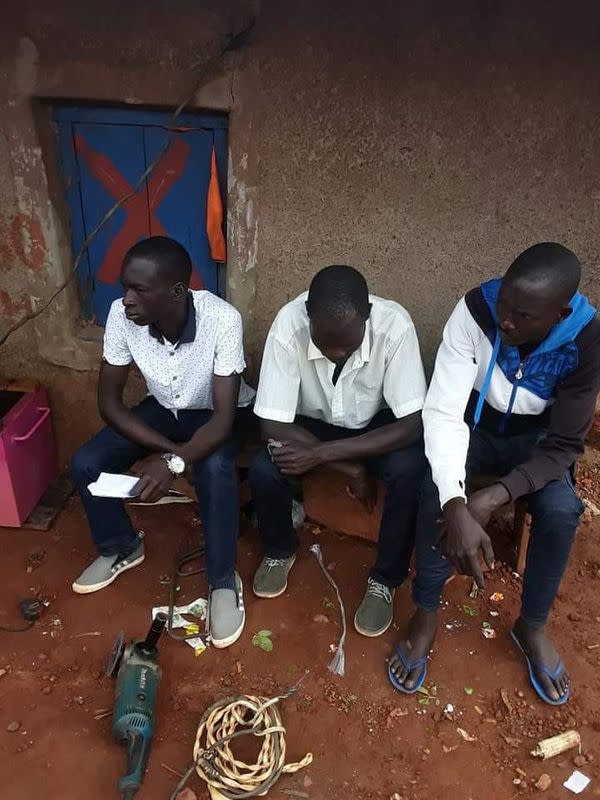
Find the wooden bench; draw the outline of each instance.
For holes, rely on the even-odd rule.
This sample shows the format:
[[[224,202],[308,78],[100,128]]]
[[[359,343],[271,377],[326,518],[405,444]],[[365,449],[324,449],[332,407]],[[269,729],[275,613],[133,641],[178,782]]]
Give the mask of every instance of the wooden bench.
[[[377,506],[372,514],[368,514],[360,502],[350,497],[346,489],[347,483],[345,476],[325,467],[308,474],[303,480],[304,500],[305,510],[309,519],[323,526],[347,535],[356,536],[373,542],[377,542],[385,490],[383,486],[379,486]],[[526,498],[521,498],[514,503],[513,538],[517,548],[515,571],[523,576],[529,542],[531,520],[528,512]],[[499,477],[490,475],[479,475],[472,481],[471,490],[484,488],[498,482]]]

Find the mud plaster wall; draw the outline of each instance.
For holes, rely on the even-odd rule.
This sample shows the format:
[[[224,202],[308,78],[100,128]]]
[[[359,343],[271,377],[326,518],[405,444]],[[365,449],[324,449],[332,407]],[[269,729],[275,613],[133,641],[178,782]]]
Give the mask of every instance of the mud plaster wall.
[[[374,292],[398,299],[410,310],[418,327],[426,362],[431,361],[443,322],[456,299],[473,284],[503,271],[518,252],[536,240],[555,239],[575,249],[585,265],[585,290],[600,302],[597,232],[600,215],[600,55],[599,12],[594,3],[575,3],[543,2],[429,2],[414,4],[384,0],[367,5],[357,0],[307,0],[297,3],[263,0],[252,42],[246,52],[224,62],[193,100],[193,106],[230,110],[230,165],[228,294],[245,316],[248,355],[255,373],[267,328],[279,306],[304,289],[317,268],[331,262],[351,263],[364,271]],[[51,6],[26,0],[8,14],[2,31],[0,150],[0,328],[53,288],[70,264],[68,234],[49,128],[31,98],[60,97],[165,105],[177,102],[187,79],[187,67],[214,50],[228,28],[229,10],[239,22],[250,7],[243,3],[87,3],[83,9],[64,0]],[[64,455],[97,424],[93,398],[99,345],[82,334],[76,319],[76,297],[66,292],[50,315],[16,335],[0,352],[1,376],[34,375],[50,385]]]

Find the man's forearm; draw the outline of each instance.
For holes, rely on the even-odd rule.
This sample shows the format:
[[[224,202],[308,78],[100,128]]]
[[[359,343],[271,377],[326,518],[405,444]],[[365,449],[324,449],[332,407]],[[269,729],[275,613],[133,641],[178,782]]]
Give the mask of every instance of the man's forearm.
[[[319,444],[318,438],[301,426],[293,423],[283,423],[271,420],[262,419],[260,427],[262,439],[266,442],[271,439],[286,442],[295,442],[307,445]]]
[[[175,445],[174,452],[182,457],[187,464],[202,460],[212,453],[228,439],[232,431],[233,420],[229,418],[222,418],[215,414],[213,414],[209,422],[199,428],[189,441],[183,444]]]
[[[124,405],[113,406],[109,404],[100,408],[100,413],[104,422],[123,436],[151,452],[175,452],[176,445],[160,433],[149,426]]]
[[[397,449],[405,448],[419,441],[422,435],[421,416],[419,412],[405,418],[355,437],[320,444],[320,455],[325,463],[352,460],[361,460],[385,454]]]
[[[323,444],[317,437],[301,426],[293,423],[282,423],[271,420],[262,419],[261,422],[261,434],[264,441],[272,439],[284,442],[293,442],[321,449]],[[335,461],[322,461],[328,466],[346,475],[355,475],[359,466],[358,461],[350,459],[341,460],[336,459]]]

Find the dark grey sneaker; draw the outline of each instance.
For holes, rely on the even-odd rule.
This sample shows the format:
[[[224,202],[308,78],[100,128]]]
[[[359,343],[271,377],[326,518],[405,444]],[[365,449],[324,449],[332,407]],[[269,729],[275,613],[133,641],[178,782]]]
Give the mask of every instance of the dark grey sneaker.
[[[129,556],[121,558],[117,555],[109,556],[100,556],[90,565],[72,585],[73,591],[80,594],[92,593],[102,589],[109,585],[122,573],[142,563],[145,557],[143,538],[143,534],[139,534],[140,541],[137,547]]]
[[[243,600],[243,585],[240,577],[236,572],[235,576],[236,584],[236,590],[228,589],[220,589],[212,590],[209,596],[208,623],[212,645],[220,649],[228,647],[238,640],[244,629],[246,615]]]
[[[368,637],[375,637],[384,633],[390,626],[393,620],[393,602],[395,591],[369,577],[366,591],[362,601],[355,615],[354,622],[355,629],[361,634]]]
[[[286,559],[279,559],[264,557],[254,576],[253,589],[255,595],[262,598],[274,598],[281,595],[286,591],[288,583],[288,575],[296,559],[296,554]]]

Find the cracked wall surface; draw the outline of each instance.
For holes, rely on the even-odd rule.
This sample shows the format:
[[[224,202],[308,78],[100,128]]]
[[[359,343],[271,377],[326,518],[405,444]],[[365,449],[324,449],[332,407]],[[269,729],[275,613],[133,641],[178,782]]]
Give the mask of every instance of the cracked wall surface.
[[[368,6],[357,0],[306,0],[302,3],[180,2],[79,4],[23,0],[4,20],[0,40],[0,333],[57,288],[72,265],[68,223],[46,100],[56,98],[172,108],[190,89],[190,66],[202,62],[258,7],[257,22],[248,47],[223,59],[192,96],[191,107],[227,111],[230,118],[227,296],[244,314],[250,374],[256,376],[267,328],[280,305],[304,290],[317,268],[329,263],[349,263],[363,270],[374,292],[400,300],[415,318],[427,364],[431,363],[444,320],[459,296],[474,284],[504,271],[516,254],[535,241],[553,239],[572,247],[584,263],[586,292],[600,302],[598,238],[600,215],[600,64],[600,9],[591,2],[557,2],[431,2],[414,4],[384,0]],[[0,350],[0,377],[34,376],[49,385],[63,458],[99,423],[95,410],[94,390],[100,350],[97,333],[80,324],[76,291],[71,286],[42,318],[22,329]]]

